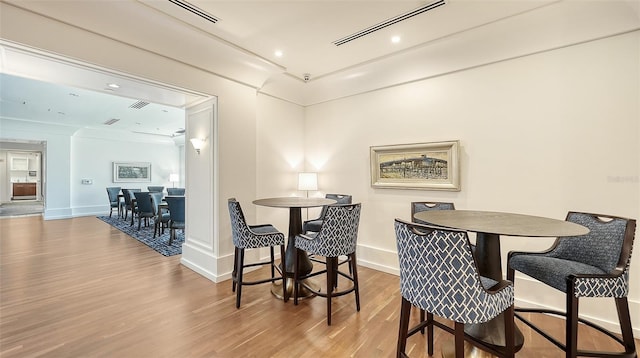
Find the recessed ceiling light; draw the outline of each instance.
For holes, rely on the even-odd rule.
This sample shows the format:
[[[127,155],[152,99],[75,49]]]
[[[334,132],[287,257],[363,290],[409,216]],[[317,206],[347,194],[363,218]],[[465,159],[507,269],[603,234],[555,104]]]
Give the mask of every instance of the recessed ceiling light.
[[[394,43],[399,43],[401,39],[399,36],[394,36],[391,38],[391,42]]]
[[[120,86],[118,84],[114,83],[108,83],[107,86],[114,89],[120,88]]]
[[[281,57],[283,56],[283,52],[280,50],[276,50],[275,53],[274,53],[276,57]]]

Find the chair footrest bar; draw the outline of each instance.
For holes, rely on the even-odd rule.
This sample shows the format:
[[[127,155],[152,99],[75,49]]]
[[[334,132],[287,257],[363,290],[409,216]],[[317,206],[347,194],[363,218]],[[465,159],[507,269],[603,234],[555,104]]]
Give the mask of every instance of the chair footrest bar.
[[[514,316],[560,349],[566,352],[566,345],[562,343],[522,316],[517,312],[528,313],[535,313],[559,316],[565,318],[566,323],[566,314],[561,311],[546,309],[520,308],[515,308]],[[630,358],[637,357],[636,352],[603,352],[599,351],[577,350],[578,356],[595,357],[619,357]],[[606,335],[624,347],[624,341],[607,329],[582,318],[578,318],[578,322],[586,325]]]

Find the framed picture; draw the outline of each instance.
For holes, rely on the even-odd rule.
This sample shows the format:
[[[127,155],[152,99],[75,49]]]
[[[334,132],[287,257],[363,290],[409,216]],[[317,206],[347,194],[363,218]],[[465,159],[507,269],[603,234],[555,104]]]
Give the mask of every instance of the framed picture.
[[[460,191],[459,160],[459,141],[454,141],[396,145],[370,147],[371,175],[371,185],[375,188],[438,190]]]
[[[151,182],[151,163],[145,162],[113,162],[113,182]]]

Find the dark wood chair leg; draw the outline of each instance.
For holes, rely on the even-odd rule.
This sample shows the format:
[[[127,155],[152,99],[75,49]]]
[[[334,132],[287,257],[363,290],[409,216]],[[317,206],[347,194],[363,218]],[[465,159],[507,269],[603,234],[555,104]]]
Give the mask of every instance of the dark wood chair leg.
[[[405,352],[406,346],[406,341],[408,337],[409,322],[410,316],[411,307],[411,303],[402,296],[399,328],[398,337],[397,348],[397,352],[396,357],[399,358],[406,356]]]
[[[337,265],[337,258],[331,257],[326,257],[327,279],[327,287],[326,285],[327,291],[326,293],[327,297],[327,323],[330,327],[331,323],[331,307],[332,295],[334,288],[334,271]]]
[[[295,250],[294,273],[294,277],[293,281],[294,287],[293,286],[294,298],[294,305],[298,305],[298,299],[299,281],[298,283],[299,277],[299,253],[297,247]]]
[[[458,358],[464,358],[464,323],[455,322],[454,336],[455,344],[455,357]]]
[[[515,335],[514,312],[514,307],[512,304],[504,313],[504,319],[505,341],[505,349],[504,356],[507,358],[513,358],[515,355],[515,343],[514,339]]]
[[[356,260],[356,256],[355,252],[350,255],[350,262],[349,266],[350,270],[350,274],[352,275],[353,280],[357,311],[360,311],[360,306],[359,285],[357,267]]]
[[[420,323],[424,322],[425,320],[425,311],[422,309],[420,309]],[[423,325],[421,328],[421,334],[424,334],[425,332],[425,328]]]
[[[615,298],[616,306],[623,340],[625,349],[625,353],[629,354],[636,352],[635,341],[633,335],[632,327],[629,310],[628,301],[626,296],[621,298]]]
[[[236,308],[240,307],[241,296],[242,286],[243,275],[244,257],[244,249],[240,248],[238,253],[237,274],[237,280],[236,303]]]
[[[274,251],[274,247],[272,246],[270,246],[270,262],[271,278],[275,278],[275,271],[274,264],[275,260]]]
[[[570,357],[574,358],[577,357],[577,342],[578,320],[578,298],[574,294],[574,290],[572,285],[569,282],[566,297],[566,357]]]
[[[432,313],[428,312],[426,315],[427,323],[428,321],[427,330],[428,352],[429,356],[432,356],[434,352],[434,327],[433,325],[434,317]],[[424,314],[424,310],[421,310],[421,313]],[[421,319],[421,322],[425,320]]]
[[[234,253],[234,265],[232,273],[232,292],[235,292],[236,290],[237,277],[238,257],[238,250],[240,250],[236,247],[235,246]]]

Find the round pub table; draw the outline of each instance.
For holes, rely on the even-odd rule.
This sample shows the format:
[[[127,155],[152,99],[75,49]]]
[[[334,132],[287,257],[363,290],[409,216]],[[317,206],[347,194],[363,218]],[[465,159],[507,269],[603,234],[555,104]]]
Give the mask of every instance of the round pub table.
[[[337,200],[322,198],[290,197],[277,197],[253,200],[253,204],[261,206],[289,209],[289,222],[288,239],[285,254],[285,260],[286,266],[283,271],[287,277],[287,291],[290,297],[293,293],[294,260],[296,259],[296,252],[298,250],[299,268],[301,275],[305,275],[311,272],[313,266],[305,251],[295,249],[295,236],[302,233],[302,226],[301,209],[336,204]],[[282,290],[280,282],[274,282],[270,291],[278,298],[282,298]],[[313,292],[303,289],[299,294],[300,299],[315,296]]]
[[[499,281],[503,279],[501,264],[500,235],[520,237],[555,237],[578,236],[586,234],[590,231],[585,227],[571,222],[543,217],[503,212],[460,210],[440,210],[436,211],[425,211],[416,213],[413,217],[433,225],[468,231],[477,233],[475,257],[480,275]],[[504,318],[502,314],[492,320],[481,324],[470,324],[465,326],[465,332],[474,337],[478,338],[491,345],[498,346],[505,346],[504,329]],[[521,349],[524,340],[522,334],[516,327],[515,338],[516,349]]]

